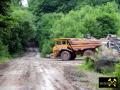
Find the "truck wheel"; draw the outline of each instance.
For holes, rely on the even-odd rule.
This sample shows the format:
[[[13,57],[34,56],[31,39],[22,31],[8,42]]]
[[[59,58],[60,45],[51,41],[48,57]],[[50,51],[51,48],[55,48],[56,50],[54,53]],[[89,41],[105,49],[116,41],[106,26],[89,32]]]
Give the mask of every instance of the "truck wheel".
[[[70,60],[71,58],[71,53],[68,51],[62,51],[61,54],[61,59],[64,60]]]
[[[89,57],[94,55],[94,51],[92,50],[85,50],[83,55]]]
[[[71,55],[71,60],[74,60],[76,58],[76,54],[75,53],[71,53],[72,57]]]

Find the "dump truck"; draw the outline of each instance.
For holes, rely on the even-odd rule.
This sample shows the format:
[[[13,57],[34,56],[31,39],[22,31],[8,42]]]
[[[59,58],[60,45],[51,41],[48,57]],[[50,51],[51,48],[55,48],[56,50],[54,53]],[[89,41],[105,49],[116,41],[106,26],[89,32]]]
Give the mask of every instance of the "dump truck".
[[[96,47],[97,49],[100,45],[101,47],[101,42],[100,40],[90,39],[86,39],[72,38],[57,38],[59,39],[54,39],[55,43],[55,46],[53,48],[52,58],[61,58],[63,60],[73,60],[75,59],[77,54],[80,54],[85,56],[89,56],[94,55],[95,51],[96,53]]]

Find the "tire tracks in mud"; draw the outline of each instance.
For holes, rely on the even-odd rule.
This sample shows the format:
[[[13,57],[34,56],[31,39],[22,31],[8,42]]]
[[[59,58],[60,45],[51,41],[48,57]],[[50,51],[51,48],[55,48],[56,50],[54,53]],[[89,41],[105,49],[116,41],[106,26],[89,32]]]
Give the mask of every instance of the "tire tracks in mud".
[[[5,66],[7,68],[0,69],[0,90],[76,90],[69,82],[64,76],[64,69],[63,71],[64,65],[70,65],[74,63],[74,62],[70,61],[71,62],[67,61],[64,62],[60,61],[53,61],[48,59],[44,60],[41,58],[40,59],[39,53],[33,52],[29,53],[28,53],[24,56],[11,61],[12,62],[7,63],[7,67]],[[77,64],[79,64],[79,62],[75,62]]]

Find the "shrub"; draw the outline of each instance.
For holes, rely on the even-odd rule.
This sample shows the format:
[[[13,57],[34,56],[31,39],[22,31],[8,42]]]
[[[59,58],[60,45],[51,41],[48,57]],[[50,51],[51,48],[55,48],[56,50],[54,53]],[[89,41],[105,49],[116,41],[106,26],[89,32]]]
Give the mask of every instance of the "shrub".
[[[46,55],[52,53],[52,48],[53,42],[52,42],[49,40],[45,40],[43,45],[42,48],[41,54],[42,53],[41,55],[44,57],[46,57]]]
[[[7,58],[10,56],[8,52],[7,47],[4,45],[3,44],[0,40],[0,59]]]
[[[41,52],[43,46],[44,46],[45,41],[51,42],[49,41],[52,37],[53,39],[53,34],[50,32],[52,32],[51,29],[53,24],[63,16],[63,14],[61,13],[49,13],[51,14],[47,14],[43,15],[37,23],[37,36],[36,34],[39,44],[39,48]]]
[[[89,58],[85,58],[85,63],[81,65],[80,64],[80,69],[89,70],[94,70],[94,62]]]
[[[94,69],[94,63],[90,58],[86,58],[85,62],[85,66],[86,65],[88,69]]]

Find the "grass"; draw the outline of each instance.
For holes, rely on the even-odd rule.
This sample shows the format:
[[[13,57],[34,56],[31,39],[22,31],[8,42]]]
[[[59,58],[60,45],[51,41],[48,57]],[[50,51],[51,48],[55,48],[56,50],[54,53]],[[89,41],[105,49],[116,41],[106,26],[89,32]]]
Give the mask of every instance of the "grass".
[[[0,64],[5,63],[11,60],[11,58],[13,58],[22,57],[24,54],[24,52],[18,52],[20,53],[16,53],[12,55],[8,54],[2,55],[0,57]]]
[[[85,59],[85,63],[79,66],[80,69],[87,70],[94,70],[94,66],[91,60],[87,58]]]
[[[78,66],[79,69],[82,70],[93,71],[97,73],[99,72],[96,72],[94,64],[90,59],[85,59],[85,63]],[[109,67],[103,67],[103,69],[101,73],[101,74],[111,76],[113,76],[113,73]]]
[[[6,63],[7,62],[11,59],[7,57],[3,57],[1,58],[0,59],[0,64]]]

